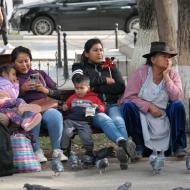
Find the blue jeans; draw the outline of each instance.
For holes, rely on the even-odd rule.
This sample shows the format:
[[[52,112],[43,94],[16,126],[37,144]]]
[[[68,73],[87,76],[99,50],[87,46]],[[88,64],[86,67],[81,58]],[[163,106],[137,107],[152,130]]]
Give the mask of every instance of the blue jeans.
[[[180,101],[171,101],[173,102],[169,102],[169,103],[166,110],[167,115],[169,119],[171,129],[171,133],[170,146],[166,154],[171,154],[169,153],[174,152],[179,148],[186,148],[187,145],[186,140],[185,125],[186,121],[185,110],[183,103]],[[141,122],[140,119],[139,109],[134,103],[129,101],[123,104],[122,109],[123,116],[125,120],[128,133],[133,139],[137,146],[138,147],[140,147],[147,152],[150,152],[144,145]]]
[[[125,122],[121,114],[120,108],[118,105],[114,104],[109,104],[106,109],[106,113],[97,113],[94,117],[92,123],[94,128],[96,128],[101,129],[110,140],[115,143],[119,140],[122,139],[128,139],[128,136],[125,125]]]
[[[61,113],[57,110],[53,108],[52,108],[42,113],[42,119],[41,123],[40,123],[34,128],[31,131],[36,141],[33,146],[34,151],[36,151],[40,149],[40,145],[39,140],[40,129],[41,127],[47,129],[50,137],[52,148],[53,149],[60,149],[60,145],[63,131],[63,118]]]

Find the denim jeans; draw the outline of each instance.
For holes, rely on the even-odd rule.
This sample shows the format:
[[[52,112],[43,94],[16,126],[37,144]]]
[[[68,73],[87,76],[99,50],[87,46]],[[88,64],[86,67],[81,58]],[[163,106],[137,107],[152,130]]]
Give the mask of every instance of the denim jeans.
[[[101,129],[110,140],[115,143],[119,140],[122,139],[128,139],[128,135],[126,129],[124,120],[121,114],[120,108],[118,105],[114,104],[109,104],[106,109],[106,113],[97,113],[94,117],[92,123],[94,128],[96,128]]]
[[[42,119],[41,123],[40,123],[34,128],[31,131],[36,141],[33,146],[34,151],[36,151],[40,149],[39,136],[40,132],[40,128],[42,127],[47,129],[50,137],[52,148],[53,149],[60,149],[61,140],[63,131],[63,118],[61,113],[57,110],[53,108],[52,108],[42,113]],[[25,113],[28,115],[29,112]]]

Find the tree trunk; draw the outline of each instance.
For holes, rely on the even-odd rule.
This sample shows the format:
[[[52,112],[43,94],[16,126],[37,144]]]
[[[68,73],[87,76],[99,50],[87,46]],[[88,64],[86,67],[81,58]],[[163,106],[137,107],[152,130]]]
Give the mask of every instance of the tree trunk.
[[[190,1],[188,0],[178,0],[178,15],[179,13],[178,20],[178,39],[179,57],[179,64],[182,65],[190,65],[190,29]]]
[[[178,45],[179,59],[178,57],[180,73],[182,77],[184,88],[185,95],[188,99],[190,96],[190,76],[189,78],[190,68],[189,66],[190,64],[190,23],[189,16],[190,18],[190,1],[188,0],[178,0],[178,15],[179,13],[178,20]]]
[[[182,78],[182,81],[184,90],[185,102],[187,113],[188,113],[187,116],[188,122],[189,120],[189,108],[190,88],[190,79],[189,75],[190,71],[190,28],[190,1],[188,0],[178,0],[178,38],[177,42],[178,46],[178,55],[179,71]],[[188,132],[190,128],[188,125]]]
[[[155,0],[155,5],[156,15],[158,27],[158,33],[160,41],[162,41],[166,42],[169,46],[171,48],[174,50],[177,50],[177,34],[174,21],[174,16],[172,12],[172,4],[173,0]]]
[[[137,43],[136,44],[134,48],[132,58],[129,63],[127,68],[128,76],[137,68],[141,65],[145,63],[146,59],[142,58],[142,55],[149,52],[150,48],[150,43],[153,41],[157,41],[158,39],[157,27],[156,20],[156,16],[154,6],[154,1],[152,0],[138,0],[137,2],[139,14],[140,24],[140,29],[138,33]]]

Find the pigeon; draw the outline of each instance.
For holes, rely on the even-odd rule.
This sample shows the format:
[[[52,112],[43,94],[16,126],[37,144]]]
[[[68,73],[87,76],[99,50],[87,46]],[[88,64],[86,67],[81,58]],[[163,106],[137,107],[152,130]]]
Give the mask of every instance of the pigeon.
[[[132,184],[131,182],[125,182],[125,183],[121,185],[116,189],[119,190],[129,190],[131,188]]]
[[[71,152],[69,157],[68,160],[70,168],[74,170],[79,169],[80,165],[80,161],[79,158],[75,152]]]
[[[59,153],[58,157],[53,158],[52,162],[51,160],[51,164],[52,170],[54,171],[54,175],[56,176],[59,176],[61,173],[62,172],[64,171],[64,167],[61,161],[60,157],[61,157]]]
[[[109,162],[107,158],[102,158],[104,159],[97,160],[95,166],[96,164],[96,167],[99,171],[101,175],[104,170],[104,173],[106,169],[109,165]]]
[[[153,152],[150,156],[149,158],[150,164],[151,165],[153,170],[153,174],[159,174],[161,170],[164,166],[165,157],[164,155],[164,151],[161,151],[160,154],[159,153],[158,155],[156,150],[153,150]]]
[[[188,154],[186,158],[186,166],[187,170],[190,170],[190,154]]]
[[[190,188],[176,187],[178,188],[171,189],[174,190],[190,190]]]
[[[40,185],[34,185],[28,184],[24,184],[24,189],[29,190],[57,190],[59,189],[54,189]]]

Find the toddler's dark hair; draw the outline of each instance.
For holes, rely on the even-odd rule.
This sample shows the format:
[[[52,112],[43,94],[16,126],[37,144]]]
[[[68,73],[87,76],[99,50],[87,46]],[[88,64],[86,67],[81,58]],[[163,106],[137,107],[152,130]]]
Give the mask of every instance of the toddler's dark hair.
[[[73,85],[85,82],[89,87],[90,85],[90,80],[88,76],[86,75],[82,75],[81,74],[77,75],[73,80],[73,84],[75,84]]]
[[[8,73],[12,70],[10,69],[14,69],[13,65],[11,64],[3,64],[5,65],[1,65],[0,68],[0,76],[3,76],[3,72],[4,73],[10,74]]]

